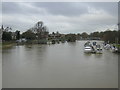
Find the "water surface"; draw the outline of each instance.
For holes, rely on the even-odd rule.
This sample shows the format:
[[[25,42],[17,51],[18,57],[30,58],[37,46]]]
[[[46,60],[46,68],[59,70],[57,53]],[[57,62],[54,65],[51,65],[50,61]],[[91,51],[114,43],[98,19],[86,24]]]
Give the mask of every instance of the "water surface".
[[[32,45],[15,46],[9,49],[4,49],[2,53],[3,53],[3,88],[117,88],[118,86],[118,55],[110,52],[111,51],[104,50],[103,54],[85,54],[84,51],[84,45],[85,41],[78,41],[75,43],[63,43],[52,45]]]

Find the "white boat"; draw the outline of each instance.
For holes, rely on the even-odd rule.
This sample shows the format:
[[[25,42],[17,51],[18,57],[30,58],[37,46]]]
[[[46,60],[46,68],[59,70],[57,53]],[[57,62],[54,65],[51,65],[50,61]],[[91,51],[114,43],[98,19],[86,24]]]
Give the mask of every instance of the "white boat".
[[[84,52],[87,53],[92,53],[93,51],[92,47],[91,46],[87,46],[84,48]]]
[[[106,44],[104,47],[104,49],[109,50],[110,50],[111,46],[110,44]]]
[[[93,42],[92,45],[95,46],[97,45],[97,42]]]
[[[101,54],[103,53],[102,48],[97,48],[96,51],[96,53]]]
[[[89,41],[85,43],[84,46],[84,52],[87,53],[95,53],[95,49],[93,45],[89,42]]]
[[[111,47],[111,50],[110,51],[114,53],[118,52],[118,49],[115,47]]]
[[[91,44],[88,40],[84,45],[84,47],[89,46],[91,46]]]
[[[103,53],[102,49],[100,45],[96,45],[96,53],[101,54]]]

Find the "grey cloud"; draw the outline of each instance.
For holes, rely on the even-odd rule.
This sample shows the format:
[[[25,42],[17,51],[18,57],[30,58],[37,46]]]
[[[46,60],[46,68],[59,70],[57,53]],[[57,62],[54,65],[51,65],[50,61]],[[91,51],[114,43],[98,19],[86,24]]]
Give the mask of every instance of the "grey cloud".
[[[84,31],[89,32],[97,30],[99,30],[98,28],[102,29],[102,27],[105,28],[109,26],[110,27],[116,24],[117,24],[117,13],[118,15],[117,7],[117,3],[113,2],[109,3],[110,2],[104,3],[106,2],[101,3],[95,2],[90,2],[86,3],[76,2],[75,3],[71,2],[40,2],[30,3],[26,2],[22,3],[18,2],[15,3],[11,2],[4,2],[2,5],[3,24],[6,26],[10,26],[14,28],[14,29],[18,29],[22,31],[22,32],[33,26],[37,21],[42,20],[48,27],[50,32],[57,31],[64,33],[73,33],[82,32]],[[89,14],[88,7],[92,7],[93,8],[97,11],[100,12],[98,11],[102,10],[100,14],[98,13],[93,13]],[[62,28],[59,28],[60,27]]]
[[[22,13],[24,11],[21,11],[21,7],[16,3],[10,2],[2,2],[2,13],[5,14],[11,14],[18,13]]]
[[[32,4],[28,2],[24,3],[22,2],[16,3],[18,2],[14,3],[16,2],[3,2],[2,5],[2,13],[5,14],[11,14],[9,15],[14,14],[22,14],[23,16],[23,14],[27,15],[40,14],[44,14],[44,12],[40,12],[37,8],[36,10],[34,7],[29,8],[31,7],[29,7],[22,4],[30,5]]]
[[[100,9],[102,9],[109,13],[113,15],[116,15],[118,7],[118,3],[116,2],[46,2],[48,3],[44,2],[40,2],[42,3],[33,3],[33,5],[39,8],[41,7],[46,9],[49,13],[57,15],[65,15],[69,16],[76,15],[74,16],[86,13],[88,13],[88,9],[87,8],[88,6],[93,7],[99,10]],[[77,8],[76,6],[77,4]]]
[[[40,8],[41,10],[41,8],[46,10],[48,13],[56,15],[74,16],[75,16],[88,13],[88,8],[87,8],[88,6],[93,7],[99,10],[100,9],[102,9],[109,13],[113,15],[116,15],[118,7],[117,5],[119,4],[116,2],[93,2],[95,3],[91,2],[84,3],[80,2],[76,3],[77,2],[36,2],[34,3],[26,2],[26,4],[30,4],[39,9]],[[42,14],[44,13],[37,11],[39,10],[35,10],[31,8],[25,7],[20,6],[18,3],[12,2],[3,2],[2,5],[2,12],[5,14]],[[22,5],[22,2],[21,3]]]
[[[41,8],[41,7],[46,9],[50,14],[60,15],[69,16],[74,16],[75,15],[76,16],[82,14],[87,13],[87,8],[86,7],[81,4],[83,3],[79,3],[79,8],[75,7],[74,3],[75,4],[74,2],[46,2],[48,3],[44,2],[40,2],[42,3],[33,3],[34,6],[40,8]]]
[[[117,16],[118,10],[118,2],[93,2],[95,3],[89,2],[91,3],[87,3],[88,5],[95,8],[99,10],[102,9],[109,13],[109,14]]]

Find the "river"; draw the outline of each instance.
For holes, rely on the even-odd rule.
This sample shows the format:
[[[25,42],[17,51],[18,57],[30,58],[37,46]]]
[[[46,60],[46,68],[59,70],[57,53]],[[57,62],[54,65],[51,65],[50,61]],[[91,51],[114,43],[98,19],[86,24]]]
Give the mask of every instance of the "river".
[[[64,43],[57,44],[51,45],[34,45],[30,46],[30,45],[17,46],[13,46],[13,47],[8,49],[4,49],[2,52],[2,59],[3,57],[2,66],[2,80],[2,87],[5,88],[117,88],[118,86],[118,55],[106,50],[103,50],[103,54],[85,54],[84,51],[84,43],[87,41],[76,41],[78,42]],[[100,41],[97,42],[101,43]]]

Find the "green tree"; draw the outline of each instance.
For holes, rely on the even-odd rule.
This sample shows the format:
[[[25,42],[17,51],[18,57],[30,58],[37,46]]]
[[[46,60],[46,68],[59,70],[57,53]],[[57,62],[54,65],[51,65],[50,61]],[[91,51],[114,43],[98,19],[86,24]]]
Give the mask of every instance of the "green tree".
[[[85,32],[84,31],[81,35],[83,39],[85,39],[89,37],[89,35]]]
[[[92,37],[99,37],[99,32],[94,32],[89,35]]]
[[[66,40],[69,42],[75,42],[76,40],[76,35],[74,34],[69,34],[65,35]]]
[[[3,31],[2,38],[2,40],[7,41],[11,41],[12,39],[12,33],[10,32]]]
[[[29,40],[33,40],[36,39],[36,34],[30,30],[25,31],[27,32],[22,33],[22,38],[25,38]]]
[[[105,42],[109,41],[111,43],[117,43],[116,39],[118,38],[118,32],[116,31],[111,31],[109,30],[108,32],[108,30],[104,32],[103,39]]]
[[[13,29],[10,27],[3,28],[3,24],[1,30],[2,28],[2,40],[7,41],[11,41],[12,39],[12,33],[13,32],[9,31]]]
[[[20,31],[17,30],[15,33],[16,33],[16,39],[19,40],[20,38]]]

